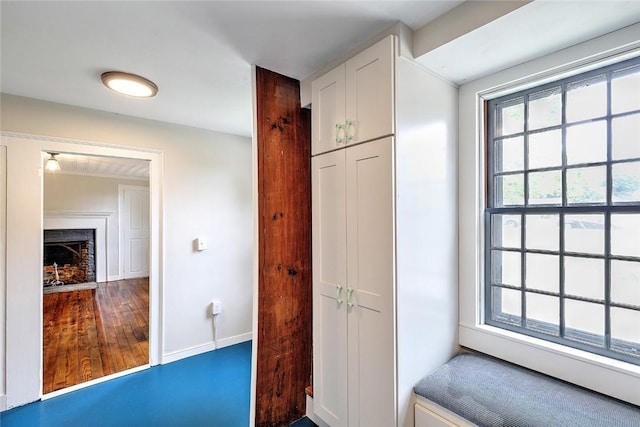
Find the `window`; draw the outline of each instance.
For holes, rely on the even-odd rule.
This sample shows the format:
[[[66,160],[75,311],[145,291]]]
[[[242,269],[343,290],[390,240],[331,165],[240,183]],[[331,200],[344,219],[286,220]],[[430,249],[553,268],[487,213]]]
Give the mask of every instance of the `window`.
[[[485,323],[494,326],[640,365],[640,58],[630,60],[491,100],[487,109],[487,196],[485,214]]]

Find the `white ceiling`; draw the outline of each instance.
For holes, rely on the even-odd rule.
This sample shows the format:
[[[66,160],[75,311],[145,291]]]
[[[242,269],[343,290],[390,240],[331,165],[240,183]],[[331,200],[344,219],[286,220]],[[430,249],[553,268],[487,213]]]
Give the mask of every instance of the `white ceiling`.
[[[77,106],[247,136],[251,135],[251,63],[301,80],[400,20],[415,30],[462,3],[456,0],[380,1],[270,1],[2,1],[1,5],[0,92]],[[453,82],[464,82],[640,21],[640,0],[582,0],[537,0],[507,15],[439,47],[419,58],[422,63]],[[159,86],[159,95],[152,99],[134,99],[117,95],[102,86],[99,75],[106,70],[128,71],[148,77]]]
[[[145,160],[102,156],[94,156],[78,154],[64,153],[58,153],[54,156],[60,166],[60,170],[54,174],[92,176],[106,178],[115,178],[141,180],[148,180],[150,171],[150,162]],[[42,156],[43,168],[50,156],[49,153],[43,152]],[[46,173],[53,173],[48,171],[45,170]]]
[[[251,63],[301,80],[324,65],[400,20],[417,29],[462,1],[140,1],[4,1],[0,3],[1,23],[1,70],[0,90],[6,93],[247,136],[251,135]],[[133,99],[117,95],[102,86],[99,74],[109,70],[127,71],[149,78],[159,86],[159,94],[154,99]]]
[[[431,51],[419,58],[419,62],[456,84],[461,84],[516,65],[557,51],[636,23],[640,21],[640,0],[611,0],[607,1],[587,0],[578,1],[564,0],[536,0],[518,9]]]

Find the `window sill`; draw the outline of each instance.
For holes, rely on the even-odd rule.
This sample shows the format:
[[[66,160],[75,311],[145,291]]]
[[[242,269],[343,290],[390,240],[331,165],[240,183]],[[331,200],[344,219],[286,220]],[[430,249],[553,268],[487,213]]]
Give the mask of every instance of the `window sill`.
[[[619,361],[527,336],[485,325],[470,325],[460,323],[459,328],[459,337],[461,345],[560,379],[636,405],[640,405],[640,366]]]

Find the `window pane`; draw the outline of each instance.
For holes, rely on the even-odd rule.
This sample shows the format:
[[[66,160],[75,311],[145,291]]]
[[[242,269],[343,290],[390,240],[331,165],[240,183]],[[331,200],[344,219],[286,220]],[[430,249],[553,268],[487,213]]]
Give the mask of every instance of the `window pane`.
[[[521,323],[521,292],[514,290],[495,287],[492,287],[492,307],[491,312],[493,320],[511,324],[520,325]]]
[[[561,205],[562,201],[562,176],[561,171],[536,172],[529,173],[529,182],[528,205]]]
[[[600,300],[604,300],[604,280],[605,276],[604,271],[604,260],[600,259],[596,259],[566,256],[564,259],[564,268],[565,294]]]
[[[638,311],[612,307],[610,312],[611,318],[611,349],[636,356],[640,356],[640,312]]]
[[[491,244],[487,254],[488,282],[485,288],[486,307],[485,318],[489,323],[525,334],[549,340],[615,358],[640,364],[640,57],[617,64],[611,64],[601,69],[566,78],[489,101],[487,159],[490,175],[487,179],[489,221],[485,230]]]
[[[612,158],[616,160],[634,158],[640,158],[640,114],[637,114],[628,116],[612,119]]]
[[[495,185],[494,189],[495,193],[495,203],[497,207],[524,205],[524,181],[523,174],[514,174],[512,175],[497,176],[495,179]]]
[[[611,260],[611,300],[616,303],[636,305],[640,307],[640,262]]]
[[[524,130],[524,98],[518,98],[497,105],[496,110],[496,136],[507,135],[523,132]]]
[[[631,163],[612,164],[612,202],[636,202],[640,201],[640,162],[631,162]]]
[[[529,289],[535,289],[545,291],[559,293],[559,257],[555,255],[538,254],[532,253],[526,253],[526,287]]]
[[[542,132],[529,135],[528,156],[528,165],[529,169],[541,168],[558,166],[562,166],[562,134],[560,130],[554,130],[552,131]]]
[[[520,215],[492,215],[492,245],[498,247],[517,248],[518,250],[521,246]]]
[[[628,111],[640,109],[640,67],[638,66],[619,72],[613,74],[611,83],[612,99],[612,113],[615,114]]]
[[[567,88],[566,101],[566,112],[567,122],[572,122],[604,116],[607,111],[607,89],[605,76],[601,75],[593,78],[569,84]]]
[[[495,150],[496,155],[495,162],[495,171],[497,172],[523,170],[524,168],[524,139],[521,135],[520,137],[508,138],[497,140]]]
[[[600,214],[588,214],[586,215],[565,215],[564,219],[565,235],[565,251],[570,252],[584,253],[602,255],[604,254],[604,215]]]
[[[556,213],[551,215],[526,215],[526,245],[527,249],[551,250],[556,251],[559,249],[559,217]]]
[[[598,167],[574,168],[567,170],[567,199],[568,203],[573,204],[600,203],[602,204],[606,202],[606,166],[596,166]]]
[[[559,303],[557,297],[543,295],[527,292],[526,295],[526,325],[527,329],[551,335],[559,335]]]
[[[640,214],[611,214],[611,253],[615,255],[630,256],[640,257]]]
[[[492,255],[491,276],[492,284],[502,284],[520,287],[521,277],[521,256],[519,252],[511,252],[507,251],[493,250]]]
[[[570,339],[592,345],[600,346],[604,346],[604,305],[598,304],[590,303],[568,299],[565,299],[565,337]]]
[[[607,160],[607,128],[606,121],[599,121],[572,126],[567,128],[566,139],[567,164],[573,164],[603,162]]]
[[[558,87],[529,95],[529,111],[528,109],[529,118],[528,125],[530,130],[559,125],[561,122],[562,107],[561,98],[561,88]]]

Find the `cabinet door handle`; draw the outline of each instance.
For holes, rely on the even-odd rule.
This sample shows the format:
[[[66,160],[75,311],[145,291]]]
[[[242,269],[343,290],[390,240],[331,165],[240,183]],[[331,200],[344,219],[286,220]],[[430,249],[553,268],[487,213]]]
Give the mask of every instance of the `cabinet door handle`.
[[[342,285],[337,285],[336,288],[336,300],[337,304],[342,304],[343,302],[342,298],[341,300],[341,295],[343,287]]]
[[[346,120],[346,122],[344,128],[345,137],[347,142],[353,140],[353,136],[350,132],[351,127],[355,127],[355,122],[351,120]]]
[[[338,123],[338,124],[335,125],[335,137],[336,143],[340,144],[344,142],[345,129],[344,125]]]
[[[347,306],[349,307],[353,307],[354,305],[352,300],[352,296],[354,289],[349,287],[347,289]]]

